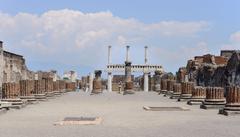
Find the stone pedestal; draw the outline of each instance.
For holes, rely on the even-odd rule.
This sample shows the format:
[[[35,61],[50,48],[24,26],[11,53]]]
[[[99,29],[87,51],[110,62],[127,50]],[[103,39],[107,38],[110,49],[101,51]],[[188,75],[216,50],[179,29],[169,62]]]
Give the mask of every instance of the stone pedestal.
[[[238,86],[229,86],[231,87],[227,87],[226,90],[226,104],[224,108],[219,110],[219,113],[222,114],[227,115],[231,115],[240,114],[240,87]]]
[[[187,102],[187,104],[192,105],[201,105],[205,99],[206,97],[206,88],[201,86],[197,86],[193,88],[195,89],[192,91],[192,95],[191,99]]]
[[[161,82],[161,92],[159,93],[166,94],[167,90],[167,80],[166,79],[162,79]]]
[[[194,88],[194,83],[192,82],[183,82],[181,83],[182,87],[182,92],[179,99],[177,100],[180,101],[186,101],[190,100],[192,96],[192,92]]]
[[[203,103],[200,107],[200,108],[207,109],[217,109],[222,108],[224,107],[226,103],[226,99],[224,97],[224,88],[220,87],[207,87],[206,90],[206,98]]]
[[[125,85],[124,94],[123,92],[124,96],[126,94],[134,94],[134,93],[133,89],[134,85],[132,81],[131,74],[131,62],[127,61],[125,63]]]
[[[180,97],[182,90],[181,83],[175,83],[173,87],[173,92],[170,98],[171,99],[178,99]]]
[[[101,93],[102,93],[102,82],[101,77],[102,71],[100,70],[96,70],[95,73],[95,77],[93,81],[93,88],[92,93],[96,94]]]

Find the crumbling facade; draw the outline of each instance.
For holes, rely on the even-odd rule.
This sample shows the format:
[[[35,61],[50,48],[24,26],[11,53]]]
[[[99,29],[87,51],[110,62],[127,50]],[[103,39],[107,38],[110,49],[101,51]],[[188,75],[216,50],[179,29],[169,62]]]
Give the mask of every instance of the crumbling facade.
[[[184,73],[186,73],[187,77],[186,81],[190,81],[195,83],[195,85],[202,86],[213,86],[224,87],[234,85],[240,85],[240,51],[234,50],[222,50],[220,56],[216,56],[208,54],[206,55],[200,56],[196,56],[193,60],[189,60],[186,67],[186,72],[184,72],[183,68],[180,68],[178,72],[177,73],[177,79],[180,83],[183,78]]]
[[[21,80],[32,79],[34,79],[34,72],[33,72],[29,70],[28,69],[25,63],[25,59],[20,55],[6,51],[3,50],[3,42],[0,41],[0,58],[1,78],[0,78],[2,83],[11,82],[17,82]]]

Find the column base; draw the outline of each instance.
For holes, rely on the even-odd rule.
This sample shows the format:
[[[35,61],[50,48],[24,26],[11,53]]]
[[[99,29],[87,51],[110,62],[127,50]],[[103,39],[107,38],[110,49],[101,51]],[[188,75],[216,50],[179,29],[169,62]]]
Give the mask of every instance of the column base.
[[[178,97],[178,101],[180,102],[181,101],[189,101],[191,99],[192,95],[193,94],[181,94],[179,99]]]
[[[172,93],[172,96],[171,94],[170,99],[178,99],[180,97],[181,93]]]
[[[205,109],[220,109],[225,107],[226,102],[224,101],[207,101],[205,100],[201,106],[200,107],[200,108]]]
[[[190,105],[202,105],[204,101],[204,98],[191,98],[188,102],[187,100],[187,104]]]

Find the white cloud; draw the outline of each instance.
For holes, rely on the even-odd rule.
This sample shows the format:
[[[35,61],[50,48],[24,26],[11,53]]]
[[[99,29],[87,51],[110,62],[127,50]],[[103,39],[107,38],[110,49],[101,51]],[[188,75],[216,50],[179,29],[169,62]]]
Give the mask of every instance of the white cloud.
[[[236,31],[238,32],[234,32],[234,33],[230,35],[229,42],[228,44],[224,44],[221,48],[222,49],[235,50],[239,50],[240,48],[240,31]]]
[[[237,42],[240,43],[240,31],[234,33],[230,36],[230,40],[233,42]]]
[[[84,13],[74,10],[65,9],[63,10],[48,11],[40,15],[36,15],[27,13],[19,13],[15,15],[11,15],[0,12],[0,34],[1,40],[6,41],[10,44],[4,47],[12,51],[16,51],[28,57],[27,60],[33,61],[38,60],[45,62],[56,62],[78,66],[84,65],[94,67],[104,66],[106,62],[106,46],[110,45],[117,46],[124,46],[129,43],[138,45],[140,43],[143,45],[149,44],[143,42],[150,41],[154,35],[154,37],[157,42],[157,37],[161,38],[168,37],[191,37],[196,35],[197,33],[208,29],[208,23],[204,21],[187,22],[173,21],[162,21],[157,23],[149,24],[144,23],[132,18],[126,19],[115,16],[110,12]],[[200,43],[200,48],[205,47],[205,43]],[[117,56],[118,52],[112,54]]]

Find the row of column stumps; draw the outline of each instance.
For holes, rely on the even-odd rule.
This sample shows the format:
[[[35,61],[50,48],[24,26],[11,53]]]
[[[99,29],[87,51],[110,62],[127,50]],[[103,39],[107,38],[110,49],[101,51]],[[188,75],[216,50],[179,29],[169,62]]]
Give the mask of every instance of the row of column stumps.
[[[195,86],[193,82],[185,82],[177,83],[176,81],[172,80],[165,79],[161,79],[161,89],[160,93],[164,94],[165,96],[170,93],[172,92],[171,96],[169,97],[172,99],[177,99],[181,102],[183,98],[189,105],[197,104],[200,105],[200,108],[205,109],[219,109],[219,113],[225,115],[240,114],[240,87],[238,86],[229,86],[225,88],[221,87],[209,87]],[[224,96],[224,92],[225,94],[227,96]]]
[[[21,80],[18,82],[14,82],[3,83],[2,86],[3,86],[2,91],[3,95],[2,96],[3,99],[11,99],[18,98],[22,96],[29,96],[46,93],[57,91],[61,91],[65,90],[68,91],[72,91],[76,90],[76,83],[74,82],[69,83],[62,80],[55,81],[51,78],[47,79],[39,80]]]

